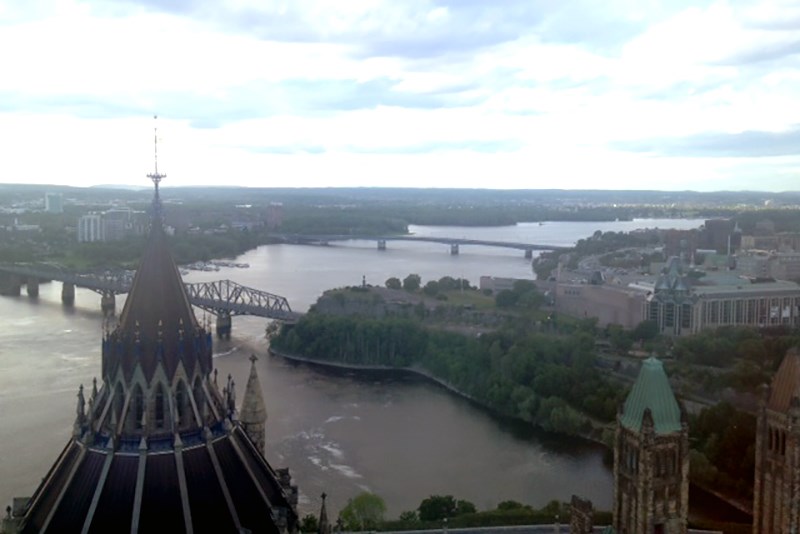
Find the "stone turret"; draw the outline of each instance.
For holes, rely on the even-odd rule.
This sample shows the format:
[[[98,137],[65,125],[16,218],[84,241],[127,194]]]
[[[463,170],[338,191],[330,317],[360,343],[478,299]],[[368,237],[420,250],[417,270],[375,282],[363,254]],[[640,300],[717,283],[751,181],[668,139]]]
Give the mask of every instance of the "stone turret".
[[[250,356],[251,365],[250,372],[245,391],[240,412],[239,419],[245,431],[258,450],[264,453],[265,449],[265,427],[267,415],[261,387],[256,367],[256,362],[258,359],[254,354]]]
[[[614,487],[613,526],[618,533],[661,532],[668,534],[683,534],[687,533],[688,507],[688,473],[689,469],[688,430],[686,415],[673,393],[661,362],[652,357],[643,362],[639,375],[629,395],[618,413],[614,447]]]
[[[800,527],[800,427],[797,423],[800,419],[800,350],[796,347],[788,351],[765,394],[757,419],[753,516],[753,534],[775,533],[779,534],[797,532]]]

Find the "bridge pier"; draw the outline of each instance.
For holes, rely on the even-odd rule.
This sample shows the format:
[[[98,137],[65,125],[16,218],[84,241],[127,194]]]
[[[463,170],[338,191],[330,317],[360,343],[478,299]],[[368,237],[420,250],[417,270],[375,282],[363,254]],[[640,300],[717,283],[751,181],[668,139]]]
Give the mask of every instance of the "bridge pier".
[[[39,279],[31,276],[27,278],[26,285],[26,291],[28,296],[32,298],[37,298],[39,295]]]
[[[115,316],[115,293],[103,293],[101,297],[101,309],[104,316]]]
[[[459,253],[459,244],[457,243],[452,243],[450,246],[450,254],[453,255],[458,255]]]
[[[524,256],[525,259],[532,259],[533,251],[532,249],[525,249]]]
[[[21,279],[16,275],[7,273],[0,275],[0,295],[9,296],[19,296],[21,291]]]
[[[75,294],[75,285],[71,283],[63,282],[62,287],[61,298],[64,305],[70,306],[74,304]]]
[[[377,250],[381,251],[385,251],[387,247],[386,244],[386,240],[385,240],[382,239],[377,241]]]
[[[216,327],[216,331],[218,339],[230,339],[230,336],[232,328],[232,320],[229,312],[225,311],[220,311],[217,316]]]

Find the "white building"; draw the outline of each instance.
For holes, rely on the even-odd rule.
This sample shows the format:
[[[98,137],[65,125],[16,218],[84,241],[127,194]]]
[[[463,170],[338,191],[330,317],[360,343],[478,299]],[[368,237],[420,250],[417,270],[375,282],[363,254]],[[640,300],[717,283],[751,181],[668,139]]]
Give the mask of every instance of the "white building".
[[[95,213],[82,216],[79,220],[78,229],[78,242],[88,242],[103,241],[105,240],[103,220],[102,214],[93,214]]]
[[[45,193],[45,211],[49,213],[63,213],[63,195],[60,193]]]

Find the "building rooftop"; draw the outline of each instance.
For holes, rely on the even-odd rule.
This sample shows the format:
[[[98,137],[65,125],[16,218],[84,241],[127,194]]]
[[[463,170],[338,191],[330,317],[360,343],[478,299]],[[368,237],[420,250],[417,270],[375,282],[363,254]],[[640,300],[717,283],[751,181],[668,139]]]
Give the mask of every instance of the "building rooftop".
[[[662,362],[654,357],[650,357],[643,362],[637,379],[624,404],[623,412],[620,418],[621,424],[631,430],[640,431],[645,410],[649,409],[653,420],[655,432],[659,434],[667,434],[681,431],[681,411],[664,370]]]

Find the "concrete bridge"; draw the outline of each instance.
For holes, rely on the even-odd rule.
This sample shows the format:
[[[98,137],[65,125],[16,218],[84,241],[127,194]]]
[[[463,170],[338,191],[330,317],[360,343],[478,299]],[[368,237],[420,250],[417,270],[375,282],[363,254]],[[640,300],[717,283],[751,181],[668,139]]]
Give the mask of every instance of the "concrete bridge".
[[[39,297],[39,283],[54,280],[62,282],[62,302],[66,305],[73,305],[76,287],[86,288],[101,294],[101,309],[105,315],[113,315],[115,311],[115,295],[129,292],[133,281],[133,271],[108,271],[90,274],[77,273],[51,266],[31,264],[0,264],[0,295],[20,296],[22,284],[26,286],[26,292],[31,298]],[[214,314],[217,319],[216,329],[219,337],[230,337],[232,322],[231,317],[237,315],[250,315],[290,322],[296,322],[302,314],[297,312],[293,312],[286,298],[242,285],[228,279],[214,282],[184,283],[191,304]]]
[[[570,247],[528,243],[497,241],[461,238],[424,236],[406,235],[373,236],[348,234],[340,235],[316,235],[285,234],[276,236],[286,243],[297,244],[326,245],[333,241],[356,240],[369,240],[376,241],[378,250],[386,250],[388,241],[411,241],[440,243],[449,245],[451,255],[459,255],[460,245],[473,245],[516,249],[524,251],[525,258],[532,258],[533,251],[550,250],[566,250]]]

